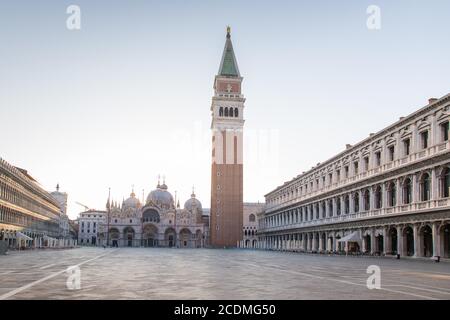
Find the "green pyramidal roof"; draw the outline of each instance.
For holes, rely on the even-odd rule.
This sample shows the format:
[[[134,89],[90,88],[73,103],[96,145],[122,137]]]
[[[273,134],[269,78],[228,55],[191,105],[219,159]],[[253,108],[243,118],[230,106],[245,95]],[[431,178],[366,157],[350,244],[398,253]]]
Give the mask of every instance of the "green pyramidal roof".
[[[226,76],[233,76],[240,77],[239,69],[238,68],[236,59],[233,48],[229,31],[227,33],[227,37],[224,50],[223,53],[219,71],[219,75]]]

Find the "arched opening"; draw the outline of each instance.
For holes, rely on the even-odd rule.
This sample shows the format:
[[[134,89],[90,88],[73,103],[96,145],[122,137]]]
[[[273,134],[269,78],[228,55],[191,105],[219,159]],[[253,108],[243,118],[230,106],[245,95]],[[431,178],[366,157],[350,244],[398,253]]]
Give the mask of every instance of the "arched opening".
[[[347,194],[344,198],[344,210],[345,214],[349,214],[350,210],[350,204],[349,197]]]
[[[334,238],[336,239],[336,243],[337,247],[336,246],[335,251],[340,252],[344,251],[343,244],[344,243],[338,241],[342,238],[340,237],[342,236],[338,235]]]
[[[333,202],[334,201],[330,200],[328,202],[328,217],[334,216],[333,215]]]
[[[152,224],[147,224],[144,226],[143,233],[143,241],[142,245],[145,247],[154,247],[158,245],[158,240],[157,238],[158,230],[156,226]]]
[[[225,117],[228,117],[228,107],[225,107],[224,114]]]
[[[396,187],[394,182],[392,182],[389,184],[388,191],[388,204],[391,208],[392,207],[396,206]]]
[[[135,236],[135,232],[133,228],[131,227],[126,227],[123,232],[124,236],[124,241],[126,241],[126,246],[131,247],[133,246],[133,244]]]
[[[159,223],[160,221],[160,216],[157,210],[152,208],[148,209],[146,209],[143,213],[143,223],[151,222],[155,223]]]
[[[165,241],[165,245],[169,247],[170,248],[175,246],[176,237],[176,233],[174,229],[172,228],[167,228],[165,232],[164,239]]]
[[[370,194],[369,190],[365,190],[363,198],[364,198],[364,210],[366,211],[370,210]]]
[[[219,116],[223,116],[224,110],[223,112],[223,107],[220,107],[219,110]]]
[[[255,248],[257,247],[257,240],[253,240],[252,247]]]
[[[420,183],[420,189],[421,201],[429,201],[430,199],[430,187],[431,181],[430,176],[428,173],[424,173],[421,178]]]
[[[238,117],[238,108],[236,108],[235,107],[234,112],[235,117]]]
[[[327,241],[325,232],[324,234],[323,232],[321,236],[322,246],[322,251],[325,251],[327,247]]]
[[[245,248],[249,248],[250,246],[250,240],[247,239],[245,242]]]
[[[338,216],[342,215],[341,214],[341,200],[342,199],[338,198],[336,200],[336,211]]]
[[[440,227],[440,237],[441,241],[440,252],[441,256],[445,258],[450,258],[450,223],[447,223]]]
[[[185,228],[181,230],[179,234],[180,240],[180,246],[185,248],[190,247],[191,247],[191,236],[192,234],[190,230]]]
[[[203,246],[202,244],[203,236],[203,235],[201,230],[197,230],[196,233],[196,247],[199,248]]]
[[[397,254],[398,246],[398,238],[397,229],[394,227],[393,227],[389,230],[390,240],[391,244],[390,251],[392,254]]]
[[[230,107],[229,112],[229,117],[233,117],[234,115],[232,114],[234,114],[233,110],[234,109]]]
[[[412,201],[412,185],[411,180],[410,178],[406,178],[403,185],[403,204],[410,204]]]
[[[109,231],[109,237],[111,240],[111,245],[114,247],[118,247],[119,245],[120,233],[118,229],[116,228],[110,228]]]
[[[354,195],[354,212],[357,213],[359,212],[359,194],[357,191]]]
[[[421,247],[422,245],[421,252],[421,256],[428,257],[432,257],[433,255],[433,251],[432,230],[429,226],[425,226],[420,229],[419,235],[421,242]]]
[[[249,222],[255,222],[256,219],[254,214],[250,214],[249,217]]]
[[[368,234],[364,236],[365,244],[365,253],[370,253],[372,249],[371,236]]]
[[[443,169],[440,178],[440,192],[441,198],[446,198],[450,196],[450,168],[448,167],[447,167]]]
[[[377,186],[375,190],[375,208],[378,209],[382,208],[382,190],[381,186]]]
[[[408,256],[413,256],[414,254],[414,240],[413,229],[409,226],[403,230],[404,244],[405,254]]]
[[[375,240],[376,242],[376,253],[381,255],[384,251],[384,238],[383,234],[378,234],[380,235],[377,235]]]

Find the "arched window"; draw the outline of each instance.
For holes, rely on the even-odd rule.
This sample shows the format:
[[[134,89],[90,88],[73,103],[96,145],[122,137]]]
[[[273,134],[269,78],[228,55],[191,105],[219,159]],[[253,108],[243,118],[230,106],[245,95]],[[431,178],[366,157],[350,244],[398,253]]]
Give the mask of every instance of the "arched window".
[[[254,214],[250,214],[249,217],[249,222],[255,222],[255,215]]]
[[[403,203],[406,204],[410,204],[412,201],[412,187],[411,180],[412,179],[408,178],[404,181],[403,188]]]
[[[223,116],[223,107],[220,107],[219,110],[219,116]]]
[[[382,190],[381,186],[377,186],[376,190],[375,191],[375,207],[376,209],[380,209],[382,206]]]
[[[225,107],[224,116],[227,117],[228,117],[228,107]]]
[[[442,172],[440,178],[440,182],[441,196],[442,198],[446,198],[450,196],[450,168],[448,167],[446,167]]]
[[[431,181],[430,176],[428,173],[424,173],[421,178],[420,185],[421,201],[426,201],[430,200],[430,185]]]
[[[396,206],[396,186],[394,182],[392,182],[389,184],[388,193],[388,203],[390,207],[392,207]]]
[[[359,212],[359,194],[357,191],[354,195],[354,212],[357,213]]]
[[[344,209],[345,214],[349,214],[350,210],[350,206],[349,197],[347,194],[344,199],[345,208]]]
[[[370,194],[369,190],[366,190],[364,193],[364,210],[366,211],[370,210]]]
[[[325,218],[326,214],[326,206],[325,202],[322,202],[322,218]]]
[[[235,118],[236,117],[240,116],[239,115],[238,110],[238,108],[235,108],[234,111]]]
[[[341,199],[339,198],[337,198],[336,201],[337,215],[339,216],[341,213]]]
[[[333,215],[333,202],[334,201],[330,200],[328,202],[328,217],[334,216]]]
[[[233,108],[230,108],[229,111],[229,116],[232,117],[233,117]]]

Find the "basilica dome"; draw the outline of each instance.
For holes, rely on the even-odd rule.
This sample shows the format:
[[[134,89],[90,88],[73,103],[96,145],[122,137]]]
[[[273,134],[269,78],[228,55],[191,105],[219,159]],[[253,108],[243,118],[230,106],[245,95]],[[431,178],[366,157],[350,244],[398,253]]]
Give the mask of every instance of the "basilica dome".
[[[184,205],[184,208],[187,210],[192,212],[195,207],[200,213],[202,210],[202,206],[200,201],[198,200],[193,192],[191,195],[191,198],[186,201]]]
[[[174,205],[174,201],[173,197],[170,192],[167,191],[168,187],[167,187],[164,182],[163,185],[157,185],[157,189],[154,190],[150,192],[147,198],[146,202],[147,204],[151,202],[159,206],[166,207],[173,207]]]
[[[123,206],[122,207],[123,209],[130,208],[138,208],[140,207],[140,203],[138,199],[136,197],[134,192],[133,191],[130,195],[130,197],[123,202]]]

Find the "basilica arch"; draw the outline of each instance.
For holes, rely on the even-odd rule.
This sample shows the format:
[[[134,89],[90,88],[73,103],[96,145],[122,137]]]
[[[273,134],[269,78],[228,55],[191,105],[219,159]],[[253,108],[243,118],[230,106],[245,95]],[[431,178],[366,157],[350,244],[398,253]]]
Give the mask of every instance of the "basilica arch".
[[[109,238],[111,242],[110,242],[113,247],[118,247],[119,245],[120,237],[120,233],[118,229],[116,228],[110,228],[109,231]]]
[[[164,236],[164,241],[165,241],[164,245],[168,247],[174,247],[176,244],[176,231],[171,227],[170,227],[166,229]]]
[[[142,242],[142,246],[147,247],[154,247],[158,246],[158,228],[153,224],[146,224],[143,229]]]
[[[192,233],[189,229],[185,228],[183,228],[179,233],[180,247],[190,247],[192,246],[191,241]]]
[[[126,246],[130,247],[134,246],[135,236],[135,231],[132,227],[128,226],[123,230],[124,240],[124,246]]]
[[[159,223],[160,221],[160,215],[158,211],[154,208],[147,208],[146,210],[145,208],[142,214],[142,220],[144,223],[148,222]]]

